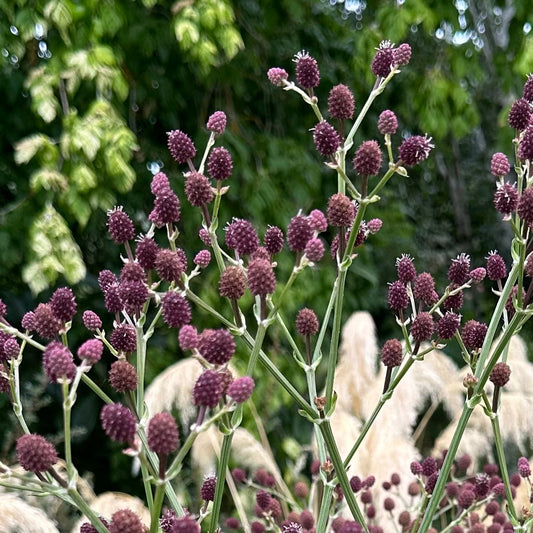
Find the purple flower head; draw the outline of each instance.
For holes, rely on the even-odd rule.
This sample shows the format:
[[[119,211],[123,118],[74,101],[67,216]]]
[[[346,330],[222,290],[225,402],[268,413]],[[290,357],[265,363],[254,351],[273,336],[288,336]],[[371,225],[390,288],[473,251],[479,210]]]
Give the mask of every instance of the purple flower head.
[[[276,67],[268,69],[267,76],[271,83],[276,86],[281,87],[283,86],[285,82],[288,78],[288,74],[284,69]]]
[[[54,446],[43,437],[35,434],[25,434],[17,439],[16,451],[19,463],[25,471],[37,473],[46,471],[56,463],[58,458]]]
[[[74,316],[77,309],[76,299],[71,289],[67,287],[62,287],[55,290],[49,302],[53,315],[62,322],[69,322]]]
[[[214,365],[224,365],[230,360],[234,353],[236,346],[233,337],[227,329],[207,329],[202,332],[199,341],[198,350],[203,357],[210,363]]]
[[[147,432],[148,447],[155,453],[161,455],[167,455],[173,452],[178,448],[179,442],[179,437],[177,425],[171,414],[167,412],[162,412],[153,416],[148,423]]]
[[[204,250],[199,251],[194,258],[193,262],[202,268],[206,268],[209,264],[211,260],[211,254],[208,250],[204,249]]]
[[[263,297],[274,292],[276,284],[276,278],[272,266],[269,261],[261,259],[256,259],[251,261],[248,268],[248,286],[251,293],[255,296],[261,296]]]
[[[381,151],[378,142],[373,140],[363,142],[356,152],[353,162],[353,166],[358,175],[373,176],[378,174],[381,167],[382,159]]]
[[[533,225],[533,187],[527,187],[522,193],[519,198],[518,203],[516,208],[516,212],[520,218],[529,226],[532,227]]]
[[[495,191],[493,202],[496,209],[505,216],[508,216],[514,212],[518,205],[518,192],[516,186],[507,182],[502,184],[498,184],[496,192]]]
[[[43,366],[48,380],[52,383],[57,383],[66,380],[70,382],[74,379],[76,372],[76,366],[73,360],[73,358],[68,348],[58,341],[54,341],[48,344],[43,354]]]
[[[404,165],[409,166],[413,166],[427,159],[431,150],[435,146],[430,142],[432,141],[431,137],[417,135],[406,138],[399,147],[399,156]]]
[[[413,260],[410,256],[406,254],[402,254],[402,256],[396,259],[396,265],[398,278],[401,282],[405,284],[415,280],[417,275]]]
[[[389,40],[385,40],[380,43],[371,65],[372,72],[379,77],[386,77],[390,74],[391,69],[396,62],[394,56],[393,45]]]
[[[194,158],[196,154],[196,149],[194,144],[189,136],[180,130],[173,130],[167,133],[168,137],[168,147],[172,157],[178,163],[183,163],[190,159]]]
[[[307,243],[304,252],[307,258],[311,261],[315,263],[321,260],[324,254],[325,249],[322,241],[318,238],[311,238]]]
[[[109,382],[113,389],[120,393],[124,393],[136,390],[138,385],[138,375],[136,369],[132,364],[125,360],[119,359],[112,364],[108,373]]]
[[[135,417],[132,412],[126,407],[118,403],[113,404],[106,404],[102,409],[100,415],[102,426],[107,436],[114,441],[128,443],[133,443],[136,427]]]
[[[309,223],[308,217],[301,215],[297,215],[291,219],[287,231],[287,241],[291,250],[299,252],[304,251],[307,244],[313,235],[313,231]]]
[[[284,243],[284,236],[282,230],[276,226],[269,226],[265,233],[263,241],[264,246],[267,251],[272,255],[279,253],[283,249]]]
[[[188,301],[180,294],[174,291],[169,291],[164,294],[161,301],[162,313],[164,322],[170,327],[180,328],[191,321],[191,309]]]
[[[108,221],[107,223],[109,232],[113,240],[118,244],[122,244],[134,238],[135,234],[135,229],[132,221],[128,215],[123,210],[123,206],[117,206],[108,212]]]
[[[379,132],[383,135],[392,135],[396,133],[398,126],[398,121],[396,116],[394,112],[390,110],[385,110],[379,115],[377,125]]]
[[[40,303],[34,311],[33,318],[33,328],[43,339],[52,339],[57,335],[61,327],[61,323],[53,314],[51,306],[48,304]]]
[[[490,171],[492,175],[499,176],[504,176],[510,172],[510,164],[508,159],[506,155],[500,152],[496,152],[498,153],[494,153],[491,159]]]
[[[350,227],[352,224],[356,214],[357,210],[354,204],[350,199],[350,198],[342,193],[336,193],[330,197],[328,201],[327,216],[328,224],[335,227]]]
[[[398,366],[401,364],[403,356],[403,351],[401,343],[398,339],[388,339],[384,344],[381,350],[381,360],[383,364],[387,367],[393,367]]]
[[[318,319],[315,313],[312,309],[306,308],[302,308],[298,313],[296,320],[296,328],[298,333],[302,336],[314,335],[318,332],[319,328],[319,324]]]
[[[179,345],[182,350],[192,350],[198,347],[199,341],[199,336],[197,330],[194,326],[190,325],[185,325],[180,328],[178,336]]]
[[[323,212],[317,209],[313,209],[310,213],[308,217],[311,228],[318,233],[326,231],[327,227],[327,221],[326,217]]]
[[[163,196],[168,194],[173,191],[170,186],[169,180],[166,174],[162,172],[158,172],[153,176],[150,187],[152,193],[156,196]]]
[[[406,43],[401,43],[398,47],[393,49],[393,56],[395,64],[400,66],[407,65],[410,60],[412,51],[410,45]]]
[[[330,92],[328,98],[328,111],[330,116],[337,119],[352,119],[354,112],[354,96],[350,89],[346,85],[340,84],[333,87]]]
[[[223,391],[222,380],[219,374],[212,370],[205,370],[198,378],[193,389],[193,401],[195,405],[214,408],[217,405],[222,396]]]
[[[320,80],[320,76],[318,66],[316,60],[310,56],[308,52],[302,50],[295,55],[294,60],[296,64],[296,76],[297,82],[303,89],[311,89],[318,86]]]
[[[233,161],[230,153],[225,147],[216,147],[210,153],[207,164],[208,174],[214,179],[220,181],[227,179],[231,175],[233,168]]]
[[[215,111],[208,119],[206,126],[208,130],[220,135],[225,131],[226,125],[227,120],[226,115],[223,111]]]
[[[254,380],[248,376],[244,376],[234,380],[229,386],[226,393],[230,397],[237,403],[242,403],[248,399],[251,395],[255,384]]]
[[[508,121],[510,126],[515,129],[521,130],[525,129],[528,125],[532,115],[530,103],[524,98],[520,98],[512,104],[509,114]]]
[[[228,247],[234,250],[241,255],[250,255],[256,250],[259,245],[259,239],[256,231],[250,222],[246,220],[234,218],[230,224],[226,228],[226,235],[225,239]]]
[[[77,355],[81,360],[85,360],[92,365],[99,361],[101,357],[103,352],[104,346],[101,340],[97,339],[90,339],[86,341],[78,348]]]
[[[333,126],[323,119],[313,129],[313,139],[317,151],[325,157],[332,157],[340,146],[341,142],[340,136]]]
[[[448,278],[450,282],[457,285],[461,285],[467,282],[469,278],[470,266],[470,258],[466,253],[462,253],[456,257],[458,258],[453,259],[450,266],[448,270]]]
[[[185,192],[190,204],[196,207],[201,207],[211,202],[214,196],[209,179],[204,175],[198,172],[194,171],[188,174],[185,185]]]

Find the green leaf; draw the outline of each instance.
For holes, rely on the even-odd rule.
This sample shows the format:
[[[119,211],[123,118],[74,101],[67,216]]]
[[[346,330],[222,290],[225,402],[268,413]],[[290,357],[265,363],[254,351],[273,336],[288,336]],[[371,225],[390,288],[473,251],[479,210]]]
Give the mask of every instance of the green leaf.
[[[21,164],[27,163],[39,152],[46,149],[55,151],[57,155],[57,148],[54,146],[51,138],[43,134],[35,134],[21,140],[14,145],[15,154],[14,155],[15,162],[20,165]]]
[[[79,192],[86,192],[96,187],[98,183],[97,177],[93,170],[89,166],[81,164],[74,167],[70,174],[71,180]]]
[[[40,190],[46,190],[61,191],[67,190],[68,186],[68,178],[57,170],[45,168],[41,168],[33,173],[30,178],[30,187],[32,191],[37,192]]]

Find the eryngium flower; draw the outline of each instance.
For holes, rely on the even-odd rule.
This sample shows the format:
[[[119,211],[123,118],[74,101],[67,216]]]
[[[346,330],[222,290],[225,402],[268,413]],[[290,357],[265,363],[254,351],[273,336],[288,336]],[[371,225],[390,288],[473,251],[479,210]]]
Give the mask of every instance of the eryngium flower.
[[[174,130],[167,133],[168,137],[168,147],[172,157],[178,163],[183,163],[192,158],[196,155],[196,149],[194,144],[189,136],[180,130]]]
[[[282,230],[276,226],[269,226],[265,233],[263,240],[264,246],[268,252],[272,255],[279,253],[283,249],[284,241],[284,236]]]
[[[316,60],[309,55],[304,49],[296,54],[294,60],[296,64],[296,76],[297,82],[303,89],[310,89],[318,86],[320,79],[318,66]]]
[[[314,335],[318,332],[319,326],[318,318],[313,310],[309,308],[303,308],[298,312],[296,320],[296,328],[298,333],[302,336]]]
[[[323,119],[313,129],[313,138],[315,146],[319,153],[326,157],[333,156],[340,146],[341,142],[340,136],[333,126]]]
[[[75,297],[71,289],[67,287],[62,287],[55,290],[49,302],[53,315],[59,320],[63,322],[71,321],[76,312],[77,306]]]
[[[328,111],[330,116],[337,119],[352,119],[354,112],[354,96],[350,89],[346,85],[340,84],[333,87],[330,92],[328,98]]]
[[[29,311],[24,314],[21,320],[21,327],[26,330],[31,331],[35,330],[35,324],[34,326],[35,318],[35,314],[33,311]]]
[[[128,408],[121,404],[117,403],[113,404],[106,404],[102,409],[100,415],[102,426],[107,436],[113,440],[119,442],[132,443],[135,435],[136,423],[134,415]]]
[[[225,180],[231,175],[233,168],[232,158],[230,153],[225,147],[215,147],[210,154],[207,163],[208,172],[213,179],[218,180]]]
[[[194,263],[202,268],[206,268],[209,264],[211,260],[211,253],[207,250],[203,250],[199,251],[196,255],[193,260]]]
[[[453,337],[455,333],[458,329],[460,324],[460,316],[455,313],[451,311],[447,311],[440,319],[437,324],[436,330],[439,338],[447,340]]]
[[[518,148],[517,153],[518,158],[522,160],[529,160],[533,159],[533,126],[530,126],[526,128],[522,135],[520,139]]]
[[[413,166],[427,159],[431,150],[434,146],[431,142],[431,137],[415,135],[407,138],[402,143],[399,148],[399,157],[403,164],[407,166]]]
[[[401,43],[398,47],[393,49],[394,63],[400,66],[407,65],[410,60],[412,51],[410,45],[406,43]]]
[[[201,355],[210,363],[214,365],[222,365],[228,362],[231,358],[235,351],[236,346],[232,335],[225,329],[207,329],[202,332],[199,340],[198,349]]]
[[[464,324],[461,334],[465,347],[470,350],[478,349],[482,347],[485,337],[487,330],[487,326],[484,324],[474,320],[470,320]]]
[[[378,142],[373,140],[363,142],[356,152],[353,162],[353,166],[355,170],[359,175],[372,176],[377,175],[381,167],[382,159],[382,154]]]
[[[133,261],[127,261],[123,266],[120,273],[120,281],[135,281],[146,282],[146,274],[143,267],[137,262]]]
[[[415,298],[420,299],[427,305],[431,305],[438,300],[438,295],[436,294],[434,281],[432,275],[424,272],[418,275],[415,281],[413,289],[413,294]]]
[[[112,332],[109,340],[112,346],[119,352],[130,353],[136,350],[137,344],[135,327],[131,325],[123,323],[116,326]]]
[[[153,213],[154,223],[157,221],[158,225],[168,224],[178,222],[181,216],[179,197],[172,191],[170,191],[166,194],[157,196],[154,201],[154,215]]]
[[[510,169],[510,164],[508,159],[506,155],[500,152],[496,152],[498,153],[494,153],[491,159],[490,171],[492,175],[499,176],[503,176],[509,173]]]
[[[401,282],[405,284],[415,280],[417,274],[416,269],[414,265],[413,260],[409,255],[402,254],[402,256],[396,259],[396,265],[398,278]]]
[[[486,269],[483,267],[479,267],[474,269],[468,274],[475,283],[479,283],[485,279],[486,275]]]
[[[110,384],[118,393],[123,393],[136,390],[138,383],[138,375],[135,367],[126,360],[117,360],[112,364],[108,374]]]
[[[180,328],[191,321],[191,311],[189,303],[182,295],[174,291],[167,291],[162,299],[162,313],[164,322],[170,327]]]
[[[137,242],[136,253],[136,258],[140,266],[141,266],[146,270],[154,269],[157,253],[159,249],[157,243],[151,238],[147,237],[143,237]]]
[[[327,211],[327,220],[329,225],[336,227],[350,227],[352,224],[356,214],[356,209],[354,204],[349,197],[342,193],[337,193],[329,197]]]
[[[111,523],[108,528],[110,533],[144,533],[145,529],[140,519],[135,512],[129,509],[122,509],[113,513]]]
[[[463,291],[459,291],[454,294],[449,295],[443,302],[443,308],[446,310],[458,310],[462,308],[463,304]],[[452,283],[450,286],[451,291],[455,290],[458,286]]]
[[[226,230],[225,241],[228,247],[234,250],[241,255],[250,255],[256,250],[259,245],[259,239],[256,231],[250,222],[246,220],[234,218],[231,223],[227,226]]]
[[[135,230],[133,223],[129,216],[122,210],[122,206],[117,206],[108,212],[108,219],[107,223],[109,232],[113,240],[118,244],[122,244],[134,238]]]
[[[162,196],[167,194],[172,191],[168,178],[166,174],[162,172],[159,172],[153,176],[150,186],[152,194],[156,196]]]
[[[495,251],[491,251],[486,259],[487,259],[486,272],[488,277],[491,281],[495,281],[506,277],[506,266],[504,261],[502,257]]]
[[[299,252],[304,251],[308,241],[313,237],[313,231],[306,216],[302,215],[295,215],[290,222],[287,231],[287,240],[290,250]]]
[[[311,261],[316,263],[322,259],[325,250],[323,242],[318,238],[311,238],[307,243],[305,247],[304,252],[307,258]]]
[[[58,333],[62,323],[54,316],[50,305],[48,304],[40,303],[34,311],[33,318],[33,328],[43,339],[53,339]]]
[[[179,440],[178,428],[175,420],[169,412],[162,412],[153,416],[148,423],[147,434],[148,445],[151,451],[157,454],[163,455],[167,455],[173,452],[178,448]]]
[[[124,305],[120,296],[119,289],[119,284],[115,283],[107,288],[104,293],[104,300],[105,306],[108,311],[112,313],[118,313],[124,309]]]
[[[276,278],[272,267],[269,261],[261,259],[256,259],[251,261],[248,268],[248,285],[250,290],[253,295],[265,296],[274,292],[276,284]]]
[[[388,296],[388,304],[390,308],[396,311],[406,309],[409,303],[409,297],[403,281],[395,281],[389,285]]]
[[[206,126],[208,130],[213,132],[217,134],[222,134],[226,127],[226,123],[227,121],[225,112],[219,110],[210,115],[207,122]]]
[[[160,278],[168,282],[179,281],[187,266],[184,263],[182,255],[175,251],[168,249],[160,249],[157,254],[154,266]]]
[[[516,211],[519,217],[529,226],[533,226],[533,187],[527,187],[522,193],[518,201]]]
[[[58,341],[50,342],[43,353],[43,366],[48,380],[52,383],[56,383],[64,379],[70,381],[75,378],[76,370],[76,366],[73,360],[73,358],[68,348]]]
[[[431,314],[427,312],[420,312],[415,318],[411,324],[410,333],[415,341],[420,342],[430,339],[433,333],[434,329],[434,323],[433,318]]]
[[[222,380],[219,374],[212,370],[205,370],[198,378],[193,389],[193,403],[198,406],[210,407],[212,408],[216,406],[221,398],[223,391]]]
[[[193,171],[188,174],[185,185],[185,192],[190,203],[196,207],[200,207],[211,202],[214,196],[209,180],[206,176],[198,172]]]
[[[204,478],[201,489],[201,498],[205,501],[214,501],[216,487],[217,479],[215,475],[209,475]]]
[[[197,330],[194,326],[190,325],[184,325],[180,330],[178,336],[178,341],[179,345],[182,350],[192,350],[198,347],[199,341],[199,336]]]
[[[458,258],[453,259],[449,268],[448,273],[448,278],[450,282],[457,285],[461,285],[465,283],[469,280],[470,262],[470,258],[466,253],[462,253],[456,257]]]
[[[390,110],[385,110],[379,115],[377,125],[379,132],[383,135],[387,134],[392,135],[397,132],[398,125],[398,121],[396,116],[394,112]]]
[[[16,446],[16,450],[19,464],[27,471],[36,473],[46,471],[56,463],[58,458],[54,446],[43,437],[36,434],[25,434],[18,438]]]
[[[523,478],[528,478],[531,474],[531,470],[529,462],[527,458],[525,457],[520,457],[517,462],[517,466],[519,475]]]
[[[185,515],[177,518],[174,521],[171,528],[170,533],[200,533],[201,529],[200,525],[193,517],[189,515]]]
[[[377,76],[384,77],[388,76],[395,61],[392,42],[385,40],[381,42],[374,58],[371,65],[372,72]]]
[[[518,192],[516,186],[506,182],[502,184],[498,184],[497,189],[494,195],[493,202],[496,209],[501,213],[507,216],[514,212],[516,210],[518,203]]]
[[[80,359],[86,361],[92,365],[99,361],[101,357],[103,352],[104,346],[101,340],[97,339],[90,339],[86,341],[78,348],[77,355]]]
[[[523,130],[528,126],[531,116],[531,108],[529,102],[525,98],[521,98],[516,101],[512,104],[509,114],[508,121],[510,126],[518,130]]]
[[[131,314],[135,314],[141,311],[144,305],[150,296],[147,285],[142,281],[132,281],[126,280],[119,283],[118,288],[118,293],[126,311]]]
[[[318,233],[326,231],[327,227],[327,221],[326,217],[323,212],[317,209],[313,209],[310,213],[308,217],[311,228]]]
[[[100,288],[104,293],[112,286],[116,284],[118,280],[114,273],[107,269],[104,269],[99,273],[98,278],[98,283]]]
[[[268,69],[267,76],[271,83],[276,86],[283,87],[284,83],[288,78],[288,73],[284,69],[276,67]]]
[[[229,266],[221,273],[219,284],[219,293],[222,297],[226,297],[230,299],[237,300],[244,295],[246,287],[246,277],[242,269],[236,266]]]
[[[381,359],[383,364],[387,367],[393,367],[398,366],[402,363],[403,352],[401,342],[397,339],[388,339],[384,344],[381,350]]]
[[[506,385],[510,378],[511,371],[510,366],[503,362],[498,362],[500,363],[496,363],[489,375],[489,379],[494,385],[498,387],[502,387]]]
[[[254,380],[248,376],[244,376],[234,380],[227,389],[226,394],[233,399],[236,403],[242,403],[246,401],[251,395],[255,384]]]

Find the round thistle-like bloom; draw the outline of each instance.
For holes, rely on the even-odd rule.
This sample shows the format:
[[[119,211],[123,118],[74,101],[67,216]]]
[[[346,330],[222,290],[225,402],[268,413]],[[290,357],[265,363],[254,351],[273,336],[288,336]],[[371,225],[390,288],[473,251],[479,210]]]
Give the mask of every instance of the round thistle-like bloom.
[[[225,521],[225,525],[227,529],[232,530],[237,530],[241,528],[241,524],[239,520],[237,518],[233,517],[227,517]]]
[[[178,342],[181,349],[185,351],[194,349],[198,347],[200,337],[195,327],[191,325],[184,325],[180,330],[178,336]]]
[[[508,364],[501,362],[496,363],[489,375],[489,379],[494,385],[498,387],[502,387],[506,385],[510,378],[511,370]]]
[[[0,299],[0,318],[4,318],[6,316],[7,308],[6,304]]]
[[[412,51],[410,45],[406,43],[401,43],[398,47],[393,49],[394,63],[400,66],[407,65],[410,60]]]
[[[166,248],[158,250],[155,262],[155,268],[160,278],[168,282],[179,281],[185,270],[183,259],[178,252]]]
[[[434,330],[434,322],[433,318],[431,314],[427,312],[420,312],[415,318],[411,324],[410,333],[415,341],[420,342],[430,339],[433,334]]]
[[[201,355],[210,363],[214,365],[224,365],[229,361],[235,352],[236,345],[233,337],[227,329],[207,329],[202,332],[199,340],[198,349]]]
[[[327,157],[333,156],[340,146],[341,142],[340,136],[333,126],[323,119],[313,129],[313,138],[315,146],[318,152],[324,156]]]
[[[470,266],[470,258],[466,253],[462,253],[456,257],[458,258],[453,259],[449,268],[448,273],[448,278],[450,282],[457,285],[461,285],[467,282],[469,278]]]
[[[135,314],[141,311],[144,305],[150,296],[147,285],[142,281],[132,281],[126,280],[119,283],[118,288],[118,293],[126,311],[131,314]]]
[[[501,213],[507,216],[514,212],[516,210],[518,203],[518,192],[516,186],[506,182],[502,184],[498,184],[496,192],[495,191],[493,202],[496,209]]]
[[[253,391],[255,384],[254,380],[248,376],[244,376],[234,380],[227,389],[226,394],[233,399],[236,403],[242,403],[246,401],[251,395]]]
[[[153,176],[150,187],[153,195],[158,196],[162,196],[167,194],[172,191],[169,180],[166,174],[162,172],[158,172]]]
[[[185,192],[190,203],[196,207],[200,207],[211,202],[214,196],[209,179],[204,175],[198,172],[193,171],[188,174],[185,185]]]
[[[369,233],[369,234],[373,235],[379,232],[381,228],[383,223],[381,219],[377,218],[373,218],[367,222],[367,229]]]
[[[74,294],[70,288],[66,287],[62,287],[55,290],[49,302],[53,315],[59,320],[63,322],[71,321],[77,310],[77,306]]]
[[[415,281],[413,289],[413,294],[415,298],[420,299],[427,305],[431,305],[436,302],[435,296],[436,294],[435,289],[435,285],[432,275],[425,272],[418,275]]]
[[[260,246],[251,254],[250,259],[250,261],[257,259],[261,259],[266,260],[270,262],[271,258],[270,254],[266,248],[262,246]]]
[[[276,278],[272,266],[269,261],[261,259],[256,259],[251,261],[248,267],[248,285],[251,293],[255,296],[259,295],[263,297],[274,292],[276,284]]]
[[[521,219],[525,221],[528,226],[533,226],[533,187],[527,187],[522,193],[519,199],[517,204],[516,211],[518,215]]]
[[[234,218],[231,223],[227,226],[225,240],[228,247],[234,250],[241,255],[250,255],[259,247],[259,239],[255,229],[248,220]]]
[[[213,179],[221,181],[226,179],[231,175],[233,168],[232,158],[230,153],[225,147],[216,147],[210,153],[207,164],[207,168],[210,175]]]
[[[486,275],[486,269],[483,267],[479,267],[474,269],[468,274],[475,283],[479,283],[485,279]]]
[[[510,126],[518,130],[524,130],[528,125],[532,114],[530,104],[525,98],[521,98],[516,101],[512,104],[509,114],[508,121]]]
[[[437,334],[439,338],[446,340],[452,338],[458,329],[460,325],[460,316],[455,313],[451,311],[447,311],[444,315],[438,322],[436,328]]]
[[[50,305],[48,304],[40,303],[34,311],[33,320],[33,329],[37,332],[39,336],[45,339],[52,339],[57,335],[61,327],[60,321],[54,316]]]
[[[31,331],[35,330],[35,314],[33,311],[29,311],[24,314],[21,320],[21,327],[26,330]]]
[[[52,383],[57,383],[64,379],[71,381],[74,379],[76,372],[76,366],[73,361],[73,357],[68,348],[58,341],[52,341],[46,348],[43,354],[43,366],[48,380]]]
[[[114,273],[107,269],[104,269],[99,273],[98,278],[98,283],[100,288],[104,293],[112,286],[117,284],[118,280]]]
[[[170,530],[170,533],[200,533],[201,529],[200,525],[193,517],[189,515],[185,515],[175,519]]]
[[[204,228],[200,228],[199,232],[198,230],[198,235],[201,241],[207,246],[211,246],[211,242],[209,232],[208,230]]]
[[[107,404],[101,409],[100,418],[104,431],[108,437],[117,442],[132,443],[135,435],[136,423],[134,415],[128,408],[121,404],[116,403],[114,404]]]
[[[533,75],[529,74],[523,88],[523,98],[530,102],[533,102]]]
[[[328,98],[328,111],[330,116],[337,119],[352,119],[354,112],[354,96],[350,89],[346,85],[340,84],[333,87],[330,92]]]
[[[459,291],[454,294],[448,296],[443,303],[444,309],[448,311],[451,310],[458,310],[462,308],[463,304],[463,291]],[[449,289],[453,290],[457,288],[456,284],[451,284]]]
[[[136,390],[138,385],[138,375],[135,367],[126,360],[116,360],[111,366],[108,375],[110,383],[114,390],[120,393],[124,393]]]
[[[326,231],[327,227],[327,221],[326,217],[323,212],[317,209],[311,211],[308,217],[309,222],[312,229],[318,233]]]
[[[522,134],[520,139],[518,148],[517,153],[518,158],[522,160],[529,160],[533,159],[533,126],[530,124],[525,130]]]
[[[144,269],[138,262],[134,261],[127,261],[123,266],[120,273],[120,281],[135,281],[146,282],[146,275]]]
[[[285,84],[284,83],[288,78],[288,74],[284,69],[276,67],[268,69],[267,76],[271,83],[276,86],[281,87]]]
[[[373,140],[363,142],[356,152],[353,162],[353,166],[358,175],[373,176],[378,174],[381,167],[382,159],[381,151],[378,142]]]
[[[220,135],[225,131],[226,125],[227,120],[225,112],[219,110],[210,115],[207,122],[206,126],[208,130]]]
[[[134,238],[135,234],[135,229],[132,221],[128,215],[122,210],[123,206],[117,206],[108,212],[108,219],[107,224],[109,232],[113,240],[118,244],[122,244]]]
[[[275,226],[269,226],[265,233],[263,241],[264,246],[269,253],[269,254],[274,255],[278,253],[283,249],[284,241],[284,236],[282,231],[279,227]]]
[[[145,528],[137,514],[133,511],[129,509],[122,509],[113,513],[111,523],[108,528],[110,533],[145,533]]]
[[[396,259],[396,265],[398,278],[401,282],[405,284],[415,280],[417,275],[413,260],[410,256],[406,254],[402,254],[402,256]]]
[[[500,152],[496,152],[498,153],[494,153],[491,159],[490,171],[492,175],[499,176],[504,176],[510,172],[510,164],[508,159],[506,155]]]
[[[100,360],[103,352],[104,346],[101,340],[97,339],[90,339],[86,341],[78,348],[77,355],[81,360],[86,360],[89,364],[93,365]]]
[[[403,356],[403,351],[401,343],[398,339],[388,339],[384,344],[381,350],[381,359],[383,364],[387,367],[393,367],[398,366],[401,364]]]
[[[298,313],[296,320],[296,327],[297,331],[300,335],[304,337],[310,335],[314,335],[318,332],[319,328],[319,324],[318,319],[315,313],[312,309],[306,308],[302,308]]]
[[[178,222],[181,214],[179,198],[172,190],[167,193],[168,194],[157,196],[154,201],[154,216],[159,224],[158,225],[168,224]]]
[[[20,347],[16,338],[11,336],[7,336],[9,337],[3,342],[3,346],[0,346],[0,360],[8,360],[16,358],[19,354],[20,350]],[[0,338],[0,345],[2,342]],[[3,351],[3,357],[1,356]]]
[[[287,239],[290,250],[300,252],[304,251],[307,244],[313,235],[313,231],[306,216],[302,215],[295,215],[290,222],[287,231]]]
[[[318,238],[311,238],[307,243],[304,252],[307,258],[311,261],[315,263],[321,260],[324,254],[325,249],[322,241]]]
[[[474,320],[470,320],[464,324],[461,335],[465,346],[467,349],[472,350],[481,348],[483,344],[487,330],[487,326],[484,324]]]
[[[523,478],[528,478],[531,474],[531,470],[529,462],[527,458],[525,457],[521,457],[518,459],[517,466],[519,475]]]
[[[193,389],[193,403],[198,406],[215,407],[218,403],[222,396],[223,390],[222,380],[220,376],[217,372],[210,370],[205,370],[198,378]]]
[[[80,533],[98,533],[98,532],[94,526],[88,522],[84,522],[80,527]],[[105,527],[109,529],[110,524],[105,518],[99,517],[100,520]]]
[[[246,277],[242,269],[236,266],[229,266],[222,272],[219,283],[219,293],[222,297],[226,297],[230,299],[237,300],[244,295],[246,287]]]
[[[342,193],[336,193],[328,199],[327,218],[329,225],[336,227],[348,227],[352,225],[357,210],[354,204],[349,198],[349,197]]]
[[[314,527],[315,523],[314,517],[312,512],[308,509],[304,509],[300,514],[299,520],[303,528],[307,530],[311,530]]]
[[[398,121],[396,116],[394,112],[390,110],[385,110],[379,115],[377,125],[379,132],[383,135],[391,135],[395,134],[398,128]]]
[[[469,508],[474,502],[476,498],[475,492],[468,488],[463,488],[459,493],[457,498],[457,502],[459,506],[465,509]]]
[[[190,159],[194,158],[196,154],[196,149],[194,144],[190,137],[180,130],[173,130],[167,133],[168,137],[168,147],[172,157],[178,163],[183,163]]]
[[[527,277],[533,278],[533,253],[530,253],[527,257],[524,264],[524,271]]]
[[[57,453],[53,445],[40,435],[34,434],[25,434],[18,438],[16,446],[16,450],[19,464],[27,471],[37,473],[46,471],[56,463],[58,459]]]
[[[154,268],[157,255],[159,248],[156,242],[151,238],[147,237],[143,237],[137,242],[136,253],[136,257],[138,264],[146,270],[150,270]]]
[[[209,264],[211,260],[211,254],[209,251],[204,249],[197,253],[193,260],[194,263],[202,268],[206,268]]]
[[[108,287],[104,293],[104,300],[105,306],[108,311],[112,313],[118,313],[122,311],[124,307],[119,291],[119,285],[120,284],[116,283]]]
[[[191,319],[191,309],[188,301],[180,294],[174,291],[167,291],[162,298],[162,313],[164,322],[170,327],[180,328],[184,325],[189,323]]]
[[[380,43],[371,65],[372,72],[377,76],[382,77],[388,77],[392,67],[396,62],[394,56],[393,46],[391,42],[385,40]]]
[[[260,509],[264,510],[268,510],[270,505],[271,499],[271,495],[266,491],[262,489],[259,489],[256,494],[256,502]]]
[[[388,296],[388,304],[391,309],[395,311],[406,309],[409,303],[409,297],[403,281],[395,281],[389,285]]]
[[[215,494],[217,481],[217,477],[214,475],[209,475],[204,478],[200,492],[202,500],[206,501],[214,501]]]
[[[398,150],[400,159],[405,166],[413,166],[427,159],[431,150],[434,146],[431,142],[431,137],[417,135],[405,138]]]
[[[507,273],[505,263],[502,257],[495,251],[491,251],[486,259],[487,259],[486,269],[487,277],[492,281],[505,278]]]
[[[123,323],[116,326],[112,332],[109,340],[111,344],[118,352],[131,353],[136,350],[137,346],[135,326]]]
[[[297,82],[303,89],[310,89],[318,86],[320,79],[318,65],[315,59],[310,56],[304,49],[295,55],[294,60],[296,64],[296,76]]]
[[[148,446],[151,451],[157,454],[163,455],[167,455],[173,452],[178,448],[179,438],[177,425],[171,414],[167,412],[162,412],[153,416],[148,423],[147,434]]]

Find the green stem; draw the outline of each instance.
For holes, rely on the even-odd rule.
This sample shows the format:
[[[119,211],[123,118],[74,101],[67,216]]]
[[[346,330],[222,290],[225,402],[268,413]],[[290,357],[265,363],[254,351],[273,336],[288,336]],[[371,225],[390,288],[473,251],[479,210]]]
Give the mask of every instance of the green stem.
[[[104,525],[96,514],[87,503],[81,496],[75,488],[68,488],[68,495],[71,499],[76,507],[81,511],[81,513],[87,517],[92,525],[97,531],[99,533],[109,533],[108,529]]]
[[[165,489],[166,481],[158,480],[155,492],[153,503],[151,507],[150,514],[151,519],[150,524],[150,533],[157,533],[159,530],[159,519],[164,498],[165,493]]]
[[[222,500],[225,484],[224,477],[221,480],[221,472],[223,477],[227,472],[227,471],[231,449],[231,445],[234,432],[234,431],[224,436],[218,461],[217,467],[217,471],[219,474],[216,485],[211,517],[211,522],[209,532],[214,533],[218,528],[218,524]]]
[[[332,499],[333,495],[334,487],[328,483],[324,485],[320,504],[318,517],[316,525],[316,533],[325,533],[330,513],[330,503]]]
[[[317,340],[315,346],[313,353],[313,363],[316,362],[321,355],[321,350],[324,339],[328,328],[330,316],[335,304],[337,296],[339,284],[339,279],[340,278],[336,277],[325,314],[323,318],[321,326]]]
[[[107,404],[114,403],[112,399],[89,377],[86,373],[82,373],[81,380],[98,396]]]
[[[142,418],[144,411],[144,388],[145,374],[146,352],[146,343],[142,326],[137,324],[135,328],[136,329],[137,345],[137,367],[138,377],[136,405],[137,415]]]

